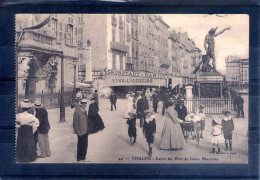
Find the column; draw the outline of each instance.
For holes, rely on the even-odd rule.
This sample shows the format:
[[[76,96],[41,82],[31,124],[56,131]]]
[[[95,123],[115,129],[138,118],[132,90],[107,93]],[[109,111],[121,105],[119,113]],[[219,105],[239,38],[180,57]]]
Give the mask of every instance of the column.
[[[185,89],[186,89],[186,93],[187,107],[186,105],[188,113],[191,113],[193,109],[192,104],[193,97],[192,92],[192,88],[194,87],[190,86],[186,86]]]
[[[91,44],[90,40],[87,41],[86,56],[86,74],[85,81],[88,82],[92,82],[92,65],[91,50]]]

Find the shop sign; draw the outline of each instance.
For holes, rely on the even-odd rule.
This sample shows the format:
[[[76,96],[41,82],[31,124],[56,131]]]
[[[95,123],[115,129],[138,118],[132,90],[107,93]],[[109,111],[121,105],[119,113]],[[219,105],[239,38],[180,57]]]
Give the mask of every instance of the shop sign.
[[[126,76],[110,75],[106,75],[105,81],[107,86],[166,86],[166,79],[158,79],[152,78],[134,77]]]
[[[132,77],[137,77],[148,78],[152,78],[156,79],[156,78],[160,79],[158,78],[164,79],[162,78],[167,78],[166,75],[161,74],[157,73],[153,73],[141,72],[125,71],[115,70],[106,70],[105,72],[106,76],[109,75],[123,76]]]

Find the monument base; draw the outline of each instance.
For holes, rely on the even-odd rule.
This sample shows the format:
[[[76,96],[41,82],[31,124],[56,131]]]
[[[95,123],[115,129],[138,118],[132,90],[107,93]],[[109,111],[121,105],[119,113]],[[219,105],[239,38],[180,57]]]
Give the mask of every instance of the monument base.
[[[218,72],[204,72],[200,74],[199,75],[198,79],[199,87],[199,97],[204,98],[222,98],[222,89],[223,79],[222,75]]]

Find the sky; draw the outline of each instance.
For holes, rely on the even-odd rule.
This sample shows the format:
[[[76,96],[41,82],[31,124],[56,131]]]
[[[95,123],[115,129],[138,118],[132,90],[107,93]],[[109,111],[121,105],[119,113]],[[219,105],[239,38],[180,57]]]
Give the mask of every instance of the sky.
[[[164,14],[160,16],[162,16],[164,21],[172,28],[177,32],[187,32],[189,38],[193,40],[197,46],[202,50],[202,54],[206,54],[204,47],[204,41],[205,37],[210,29],[218,27],[216,33],[227,27],[231,27],[230,31],[226,31],[222,34],[216,37],[215,38],[215,47],[216,65],[216,69],[225,75],[225,58],[230,55],[236,55],[242,58],[249,58],[249,16],[245,14],[220,14],[218,15],[214,14],[210,15],[204,14]]]

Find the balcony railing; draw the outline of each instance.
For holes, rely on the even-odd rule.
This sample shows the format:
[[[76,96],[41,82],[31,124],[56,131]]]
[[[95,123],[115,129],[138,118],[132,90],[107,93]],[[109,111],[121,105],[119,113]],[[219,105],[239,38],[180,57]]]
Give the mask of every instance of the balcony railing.
[[[113,50],[119,50],[117,51],[127,52],[128,54],[129,50],[129,46],[124,45],[116,42],[111,41],[110,44],[110,48]]]

